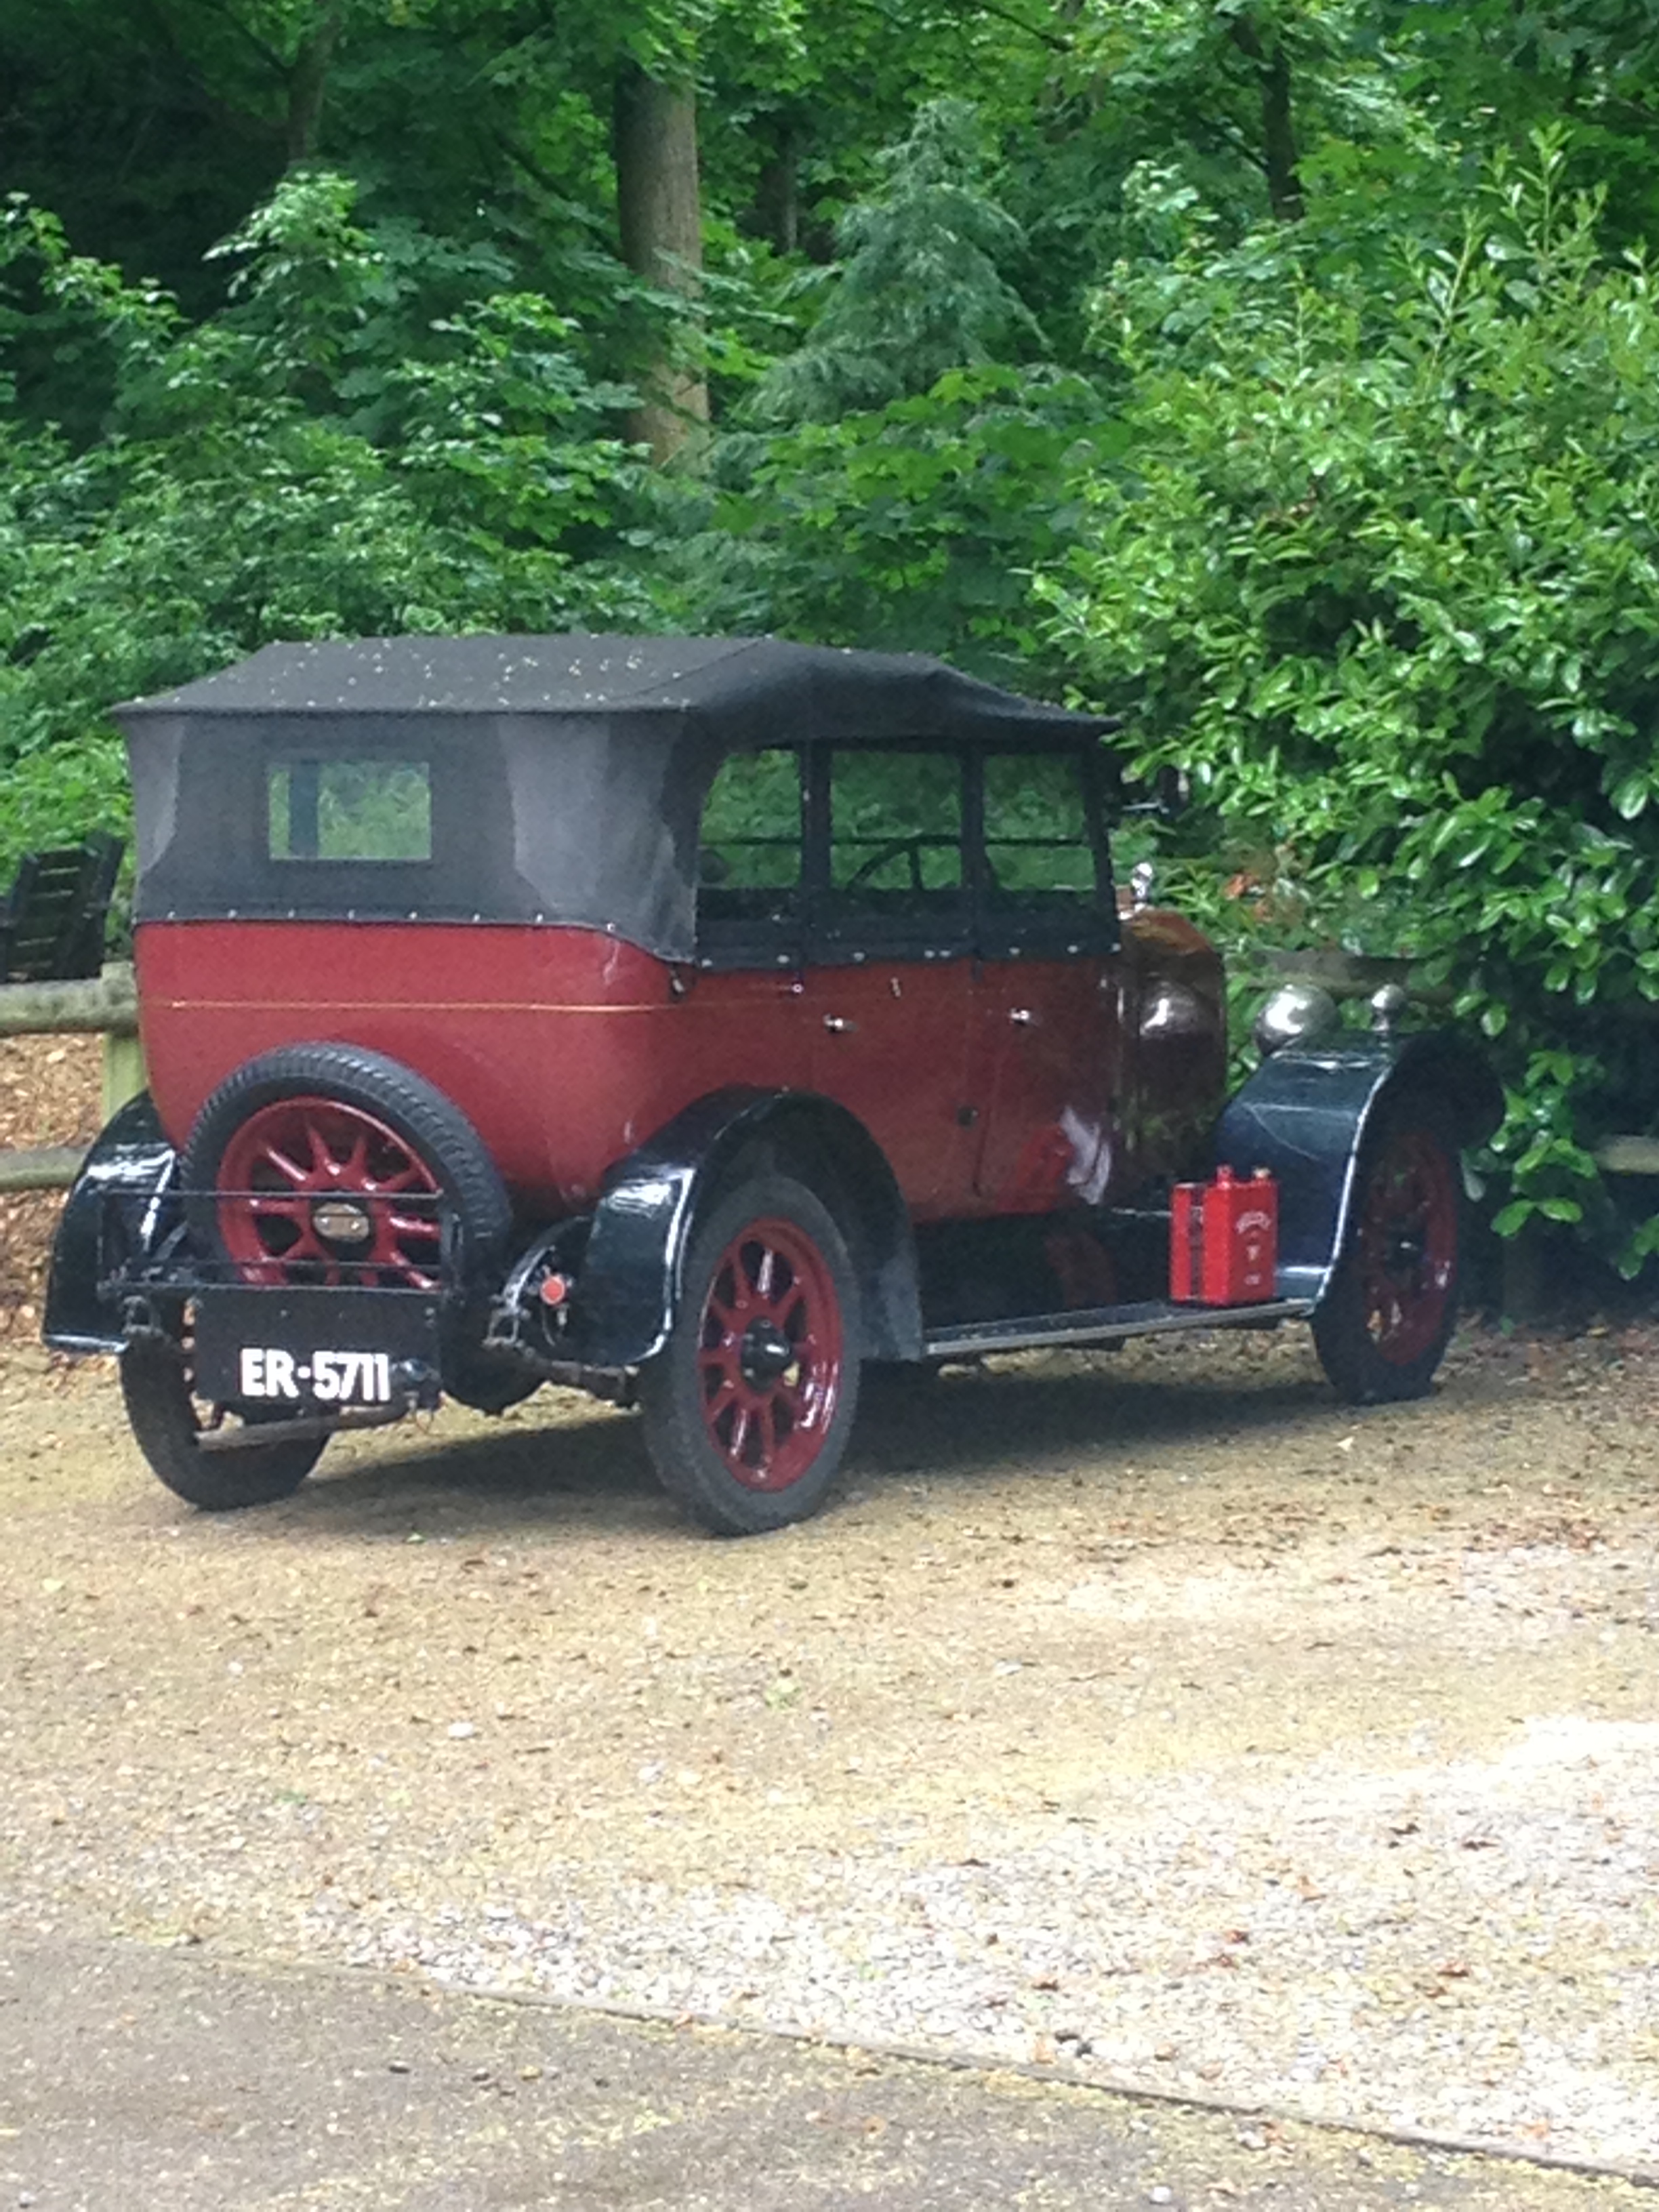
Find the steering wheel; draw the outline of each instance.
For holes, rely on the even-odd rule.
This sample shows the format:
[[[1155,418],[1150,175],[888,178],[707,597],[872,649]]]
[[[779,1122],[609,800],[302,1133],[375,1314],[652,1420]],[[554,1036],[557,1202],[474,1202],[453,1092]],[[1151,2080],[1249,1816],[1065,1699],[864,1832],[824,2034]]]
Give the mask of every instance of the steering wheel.
[[[878,848],[860,864],[840,891],[843,896],[862,889],[889,862],[903,855],[909,859],[910,890],[919,894],[926,890],[922,869],[922,855],[931,841],[923,834],[914,834],[894,838]]]

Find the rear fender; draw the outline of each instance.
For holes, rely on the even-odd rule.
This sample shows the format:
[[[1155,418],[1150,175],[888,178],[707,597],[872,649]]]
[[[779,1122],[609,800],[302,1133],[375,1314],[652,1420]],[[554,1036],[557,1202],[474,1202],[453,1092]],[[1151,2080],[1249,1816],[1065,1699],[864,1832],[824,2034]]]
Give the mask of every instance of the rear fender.
[[[614,1170],[596,1211],[571,1306],[568,1356],[583,1365],[607,1371],[639,1366],[663,1348],[678,1309],[687,1247],[701,1207],[725,1183],[739,1155],[759,1154],[769,1165],[810,1184],[833,1213],[845,1235],[860,1283],[866,1357],[896,1360],[920,1358],[922,1339],[915,1250],[908,1213],[885,1158],[863,1126],[842,1107],[814,1093],[727,1090],[696,1103]]]
[[[119,1352],[125,1342],[121,1316],[99,1292],[109,1268],[106,1241],[112,1209],[107,1202],[112,1194],[139,1200],[161,1197],[174,1179],[177,1154],[166,1139],[149,1095],[143,1092],[123,1106],[98,1137],[68,1194],[56,1231],[52,1251],[43,1336],[50,1348],[74,1353]],[[143,1249],[162,1232],[167,1208],[122,1208]]]
[[[1397,1037],[1362,1035],[1285,1047],[1266,1060],[1225,1108],[1217,1134],[1216,1159],[1243,1176],[1265,1167],[1279,1182],[1279,1295],[1322,1300],[1348,1233],[1361,1151],[1379,1110],[1406,1093],[1421,1094],[1447,1113],[1460,1146],[1477,1145],[1496,1128],[1504,1109],[1501,1086],[1483,1054],[1452,1032],[1432,1031]]]

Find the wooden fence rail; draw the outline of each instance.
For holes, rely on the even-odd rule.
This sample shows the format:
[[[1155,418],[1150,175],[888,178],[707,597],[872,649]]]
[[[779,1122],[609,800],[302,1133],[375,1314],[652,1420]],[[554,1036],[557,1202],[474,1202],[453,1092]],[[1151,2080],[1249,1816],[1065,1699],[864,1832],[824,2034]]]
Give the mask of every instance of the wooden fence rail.
[[[43,981],[0,985],[0,1035],[92,1033],[131,1036],[137,1034],[137,1010],[133,971],[129,963],[107,963],[97,978],[77,981]]]
[[[145,1087],[146,1079],[137,1033],[137,1006],[132,968],[126,963],[108,963],[96,979],[0,985],[0,1036],[27,1035],[101,1034],[105,1039],[102,1098],[104,1120]],[[0,1194],[68,1188],[73,1182],[86,1155],[84,1147],[52,1146],[0,1152]]]

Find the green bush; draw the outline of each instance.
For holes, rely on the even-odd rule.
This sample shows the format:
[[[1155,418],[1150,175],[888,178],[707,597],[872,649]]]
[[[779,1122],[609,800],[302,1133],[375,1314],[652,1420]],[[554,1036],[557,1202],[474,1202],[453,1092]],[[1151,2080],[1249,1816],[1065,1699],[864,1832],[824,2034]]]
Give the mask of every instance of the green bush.
[[[1456,985],[1458,1008],[1491,1038],[1508,1086],[1509,1114],[1493,1149],[1508,1185],[1497,1226],[1510,1234],[1536,1216],[1578,1226],[1632,1270],[1659,1236],[1618,1219],[1590,1154],[1601,1133],[1659,1123],[1649,1015],[1659,1009],[1659,302],[1644,263],[1603,259],[1592,204],[1562,201],[1560,147],[1544,138],[1529,172],[1498,172],[1457,236],[1342,260],[1315,228],[1252,240],[1231,255],[1206,258],[1200,243],[1152,281],[1125,270],[1101,296],[1102,338],[1134,382],[1126,469],[1096,480],[1079,543],[1044,579],[1057,636],[1094,697],[1127,715],[1139,768],[1176,761],[1192,769],[1218,840],[1256,854],[1240,871],[1238,912],[1267,902],[1279,934],[1415,957]]]
[[[723,466],[731,482],[715,502],[710,529],[678,556],[693,627],[777,630],[805,641],[942,653],[971,670],[1016,685],[1042,683],[1045,642],[1030,580],[1033,563],[1059,558],[1082,519],[1083,483],[1111,450],[1117,434],[1090,381],[1054,369],[951,369],[927,393],[829,423],[806,423],[768,439],[732,439]]]
[[[543,298],[501,293],[440,319],[416,355],[399,350],[410,306],[371,236],[351,221],[352,187],[337,178],[291,178],[230,248],[246,264],[231,307],[206,324],[190,324],[167,295],[74,254],[50,216],[14,199],[0,228],[0,340],[44,318],[76,386],[102,381],[101,433],[80,441],[24,417],[0,391],[0,868],[27,847],[126,823],[120,749],[105,717],[110,704],[207,673],[275,639],[438,630],[653,627],[656,617],[638,573],[659,510],[639,459],[607,427],[627,392],[592,383],[580,363],[574,331]]]

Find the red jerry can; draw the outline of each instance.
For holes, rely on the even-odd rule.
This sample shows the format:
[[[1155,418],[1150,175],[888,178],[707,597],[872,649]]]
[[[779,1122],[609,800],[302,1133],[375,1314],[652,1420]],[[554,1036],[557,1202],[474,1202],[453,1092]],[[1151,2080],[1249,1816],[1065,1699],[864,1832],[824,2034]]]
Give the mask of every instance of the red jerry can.
[[[1278,1190],[1271,1173],[1260,1168],[1248,1180],[1237,1180],[1231,1167],[1223,1165],[1209,1184],[1177,1184],[1172,1191],[1170,1296],[1174,1302],[1231,1307],[1273,1299],[1276,1289]]]

